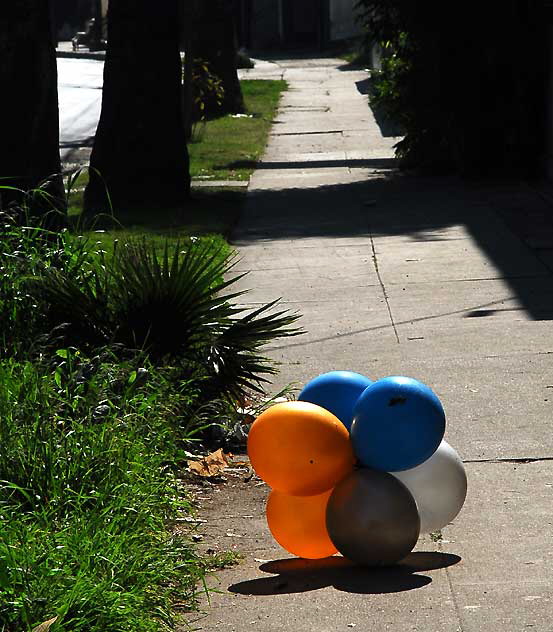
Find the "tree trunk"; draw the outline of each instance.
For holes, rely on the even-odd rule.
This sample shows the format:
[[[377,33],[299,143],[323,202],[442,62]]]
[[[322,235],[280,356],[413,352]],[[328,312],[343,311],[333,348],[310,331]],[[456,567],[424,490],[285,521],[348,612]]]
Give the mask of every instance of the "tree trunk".
[[[146,0],[111,0],[108,13],[108,43],[105,64],[102,109],[90,161],[90,180],[85,192],[85,212],[89,214],[149,205],[182,206],[188,198],[190,191],[189,164],[182,113],[181,70],[179,47],[179,1],[175,0],[157,3]]]
[[[32,195],[30,212],[35,215],[43,215],[55,209],[59,220],[64,221],[58,214],[66,210],[59,151],[59,123],[56,55],[50,19],[49,3],[42,0],[11,0],[4,3],[0,15],[0,84],[2,88],[0,134],[2,149],[0,156],[0,185],[13,187],[25,192],[41,187],[50,197]],[[12,202],[22,204],[26,195],[19,192],[0,190],[0,207],[5,207]]]
[[[210,71],[221,79],[224,90],[224,96],[221,105],[211,102],[206,104],[206,111],[207,115],[244,112],[244,103],[236,66],[236,39],[234,2],[225,0],[196,0],[197,11],[192,44],[193,57],[209,62]]]

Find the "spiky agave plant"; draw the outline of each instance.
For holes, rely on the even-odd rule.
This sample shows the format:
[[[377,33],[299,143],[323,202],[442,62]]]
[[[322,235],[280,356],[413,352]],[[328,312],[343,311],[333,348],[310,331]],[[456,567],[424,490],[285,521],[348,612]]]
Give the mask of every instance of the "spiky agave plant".
[[[246,292],[231,289],[244,275],[231,273],[236,261],[235,256],[213,246],[210,241],[200,240],[173,244],[165,243],[162,253],[158,252],[154,243],[144,240],[130,243],[116,250],[112,258],[79,279],[69,277],[59,270],[44,275],[40,283],[40,294],[50,305],[51,326],[66,324],[67,345],[119,343],[125,347],[145,350],[153,361],[160,364],[167,362],[179,364],[190,374],[198,373],[208,380],[206,387],[220,394],[239,396],[248,389],[259,390],[267,375],[275,372],[273,365],[262,353],[261,347],[271,340],[300,334],[301,330],[293,326],[299,316],[283,310],[275,310],[278,300],[253,310],[235,301]]]

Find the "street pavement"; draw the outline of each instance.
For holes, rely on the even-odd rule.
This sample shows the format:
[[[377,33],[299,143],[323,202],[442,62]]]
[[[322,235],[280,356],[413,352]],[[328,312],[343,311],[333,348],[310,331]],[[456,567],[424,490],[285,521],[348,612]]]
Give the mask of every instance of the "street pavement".
[[[464,458],[470,484],[463,512],[436,537],[422,537],[414,553],[399,569],[370,571],[345,565],[338,557],[318,562],[295,561],[270,538],[263,514],[268,487],[231,471],[227,483],[199,489],[200,516],[208,521],[199,528],[208,547],[217,552],[232,550],[243,553],[242,563],[219,572],[210,582],[216,590],[202,613],[189,619],[195,629],[240,632],[247,630],[328,632],[347,629],[436,632],[553,630],[551,590],[553,553],[553,440],[551,428],[553,397],[553,302],[551,206],[546,196],[522,184],[481,183],[397,173],[392,158],[395,139],[367,106],[365,71],[342,69],[339,59],[279,60],[250,72],[284,78],[288,83],[263,161],[251,179],[246,209],[233,238],[242,259],[237,270],[250,272],[241,282],[252,308],[280,296],[284,307],[300,313],[305,335],[271,344],[268,351],[281,366],[272,391],[293,382],[299,387],[320,373],[336,369],[354,370],[375,379],[388,375],[409,375],[429,384],[441,398],[447,415],[446,438]]]
[[[99,119],[101,108],[103,77],[103,61],[78,58],[57,58],[58,73],[58,92],[60,123],[60,155],[63,163],[78,161],[78,157],[82,151],[91,148]]]

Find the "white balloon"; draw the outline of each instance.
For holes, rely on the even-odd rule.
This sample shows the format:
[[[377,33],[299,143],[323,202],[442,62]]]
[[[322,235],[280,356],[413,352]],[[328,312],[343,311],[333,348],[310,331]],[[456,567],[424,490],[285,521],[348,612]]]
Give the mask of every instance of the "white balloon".
[[[458,454],[444,439],[434,454],[423,463],[411,469],[391,473],[407,487],[415,499],[418,508],[421,521],[421,533],[430,533],[442,528],[449,523],[458,515],[465,501],[467,490],[467,479],[464,466]]]

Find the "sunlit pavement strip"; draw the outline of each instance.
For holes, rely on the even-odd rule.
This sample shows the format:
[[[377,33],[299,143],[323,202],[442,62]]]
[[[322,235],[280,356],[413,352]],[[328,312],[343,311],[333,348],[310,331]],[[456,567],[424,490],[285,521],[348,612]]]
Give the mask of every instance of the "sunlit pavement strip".
[[[96,130],[101,110],[102,87],[103,81],[103,61],[67,58],[58,58],[58,91],[60,122],[60,153],[62,161],[68,160],[75,149],[83,147],[91,147]]]

